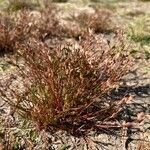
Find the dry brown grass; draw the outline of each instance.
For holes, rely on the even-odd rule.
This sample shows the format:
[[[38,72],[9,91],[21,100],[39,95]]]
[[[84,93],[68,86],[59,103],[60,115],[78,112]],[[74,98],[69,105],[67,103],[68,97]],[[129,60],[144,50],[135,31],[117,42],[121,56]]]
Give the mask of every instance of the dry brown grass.
[[[113,26],[111,13],[109,11],[101,10],[95,10],[95,13],[89,14],[91,13],[81,13],[77,16],[71,16],[70,21],[74,20],[75,24],[73,25],[68,22],[66,26],[62,25],[57,15],[59,13],[61,13],[61,10],[53,4],[54,5],[51,4],[50,6],[40,10],[39,12],[32,12],[28,10],[24,10],[20,12],[19,11],[17,16],[13,14],[11,15],[7,14],[1,15],[0,24],[0,29],[1,33],[0,38],[0,51],[7,52],[14,52],[16,51],[15,47],[17,42],[18,43],[22,43],[26,42],[29,38],[34,38],[44,42],[48,39],[51,39],[51,45],[54,45],[69,38],[73,38],[77,40],[82,39],[84,39],[90,36],[91,32],[95,34],[105,32],[103,33],[111,32],[115,30]]]
[[[21,70],[21,76],[25,79],[24,83],[25,93],[19,94],[13,90],[9,90],[16,101],[12,101],[2,90],[1,94],[10,105],[15,108],[16,112],[25,118],[31,119],[39,129],[44,129],[53,128],[64,129],[70,132],[76,131],[80,126],[84,124],[85,128],[92,124],[94,124],[95,120],[104,121],[114,117],[128,101],[128,99],[124,98],[118,102],[110,101],[103,99],[103,95],[112,89],[123,75],[127,73],[131,64],[127,51],[128,48],[123,43],[121,35],[117,35],[118,37],[115,42],[116,44],[112,46],[105,43],[102,38],[98,40],[93,36],[79,44],[79,48],[73,45],[67,45],[65,44],[51,48],[39,40],[32,39],[28,42],[22,45],[19,45],[20,55],[25,61],[26,69]]]
[[[39,13],[37,14],[41,17],[39,18],[35,18],[39,16],[37,16],[31,13],[30,11],[24,10],[17,14],[13,13],[11,15],[7,13],[1,14],[0,19],[0,33],[1,31],[0,38],[0,52],[6,53],[9,52],[16,52],[16,44],[20,44],[25,43],[28,39],[33,38],[40,39],[42,42],[47,35],[48,35],[52,37],[55,36],[59,36],[59,31],[61,31],[61,27],[58,26],[58,20],[55,16],[57,12],[57,9],[54,7],[52,6],[47,9],[43,11],[42,9],[41,13]],[[56,27],[56,31],[55,33],[55,29]],[[39,19],[40,21],[37,20]]]
[[[69,132],[74,133],[84,125],[84,131],[87,131],[87,128],[98,127],[95,121],[104,122],[115,117],[122,109],[124,105],[128,102],[128,98],[123,98],[122,100],[114,101],[107,100],[103,96],[115,86],[122,76],[128,72],[131,65],[131,62],[128,51],[130,48],[124,41],[122,32],[116,32],[116,37],[114,37],[114,41],[107,42],[102,37],[97,38],[96,33],[108,31],[109,20],[109,13],[101,12],[92,15],[80,14],[76,20],[79,24],[80,30],[74,30],[64,27],[60,24],[56,14],[59,11],[54,5],[38,13],[38,19],[33,15],[27,11],[23,11],[18,18],[11,21],[11,17],[1,19],[1,24],[0,29],[2,33],[0,39],[1,43],[0,47],[1,51],[15,51],[17,56],[22,58],[25,66],[20,71],[21,78],[25,79],[23,82],[24,90],[20,94],[17,90],[7,87],[11,96],[11,97],[2,89],[0,89],[1,96],[13,109],[15,113],[20,114],[23,118],[31,120],[35,124],[38,129],[47,129],[51,128],[67,130]],[[85,37],[76,43],[67,44],[64,39],[69,37],[73,38],[79,36],[79,35]],[[45,42],[46,39],[52,39],[56,37],[56,43],[51,42],[49,46]],[[89,33],[89,29],[95,31]],[[0,86],[3,88],[4,85]]]
[[[15,30],[12,26],[14,25],[14,23],[13,19],[7,16],[5,17],[1,15],[0,24],[0,33],[1,31],[0,38],[0,52],[5,51],[3,52],[13,51],[15,43],[13,42],[17,41],[17,37],[18,37],[16,33],[16,28]]]
[[[72,19],[71,17],[70,20],[76,22],[78,24],[79,24],[80,29],[87,32],[90,30],[91,30],[95,33],[105,33],[112,32],[114,29],[114,25],[112,21],[112,18],[113,16],[111,12],[112,11],[100,9],[95,9],[95,12],[90,13],[86,12],[80,13],[76,16],[72,15]]]
[[[29,19],[25,11],[24,11],[18,16],[11,16],[5,13],[0,15],[0,33],[1,31],[0,38],[0,52],[15,52],[16,50],[16,44],[19,43],[21,44],[29,38],[31,34],[29,34],[30,30],[29,25]]]

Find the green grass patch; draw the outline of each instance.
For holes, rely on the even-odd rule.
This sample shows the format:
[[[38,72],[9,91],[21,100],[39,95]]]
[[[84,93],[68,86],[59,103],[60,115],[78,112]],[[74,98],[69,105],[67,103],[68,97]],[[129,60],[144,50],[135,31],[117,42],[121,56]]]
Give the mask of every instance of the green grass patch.
[[[134,19],[134,21],[130,24],[129,29],[129,35],[134,42],[137,42],[141,44],[142,45],[150,45],[150,20],[149,16],[145,15],[145,16],[138,17]]]

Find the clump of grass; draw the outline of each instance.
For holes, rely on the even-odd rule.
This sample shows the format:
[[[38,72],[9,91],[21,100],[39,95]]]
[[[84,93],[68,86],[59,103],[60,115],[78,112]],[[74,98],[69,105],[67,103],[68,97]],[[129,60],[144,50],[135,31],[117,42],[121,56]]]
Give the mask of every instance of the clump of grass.
[[[64,35],[63,34],[62,28],[59,24],[59,19],[56,18],[56,15],[59,10],[54,6],[52,6],[54,5],[50,6],[44,10],[42,9],[39,13],[35,14],[28,10],[23,10],[16,15],[17,14],[6,14],[8,13],[1,14],[0,23],[0,33],[1,31],[0,40],[0,52],[5,52],[3,53],[10,52],[16,52],[16,44],[20,44],[26,42],[27,39],[31,38],[35,38],[40,40],[43,41],[48,37],[53,38],[51,37],[56,37],[58,38]]]
[[[149,32],[150,30],[149,26],[150,22],[148,17],[146,16],[142,17],[139,17],[141,18],[135,19],[135,20],[130,26],[131,32],[130,34],[131,38],[133,41],[141,43],[142,45],[149,44],[150,40],[150,36]]]
[[[0,36],[0,51],[15,51],[24,60],[25,68],[20,69],[20,74],[23,79],[24,91],[21,93],[9,88],[12,97],[7,96],[4,90],[0,89],[1,96],[10,106],[14,108],[13,110],[19,114],[24,118],[30,119],[40,129],[47,129],[52,128],[63,129],[71,132],[75,131],[84,124],[86,128],[97,120],[101,122],[108,120],[116,115],[126,103],[126,99],[123,99],[118,102],[114,101],[113,102],[103,98],[104,95],[114,87],[119,79],[128,72],[131,62],[126,51],[128,48],[123,41],[122,35],[118,33],[114,39],[117,39],[111,43],[111,41],[107,42],[102,38],[96,39],[98,38],[95,33],[102,32],[106,32],[109,30],[108,23],[110,21],[109,14],[101,13],[97,11],[93,15],[81,14],[78,16],[76,21],[81,29],[73,31],[72,28],[70,29],[61,25],[56,15],[58,9],[52,6],[53,7],[46,8],[39,13],[38,19],[33,15],[27,11],[22,12],[17,19],[8,17],[8,19],[5,17],[1,18],[1,24],[0,29],[2,34]],[[74,43],[70,45],[64,42],[64,39],[70,37],[76,37],[78,36],[86,37],[84,38],[86,39],[78,41],[76,45]],[[56,37],[57,38],[52,47],[45,43],[45,39],[52,39]],[[87,21],[82,21],[87,18]],[[60,38],[62,42],[60,45]]]
[[[40,18],[38,20],[34,20],[36,21],[36,24],[34,24],[34,29],[36,29],[36,37],[37,35],[39,39],[43,41],[48,38],[52,38],[55,37],[59,38],[65,36],[62,34],[64,34],[62,30],[62,25],[61,27],[60,22],[58,18],[57,19],[57,14],[60,13],[60,9],[55,6],[56,5],[52,5],[48,7],[43,10],[43,8],[40,12]]]
[[[61,41],[65,41],[68,38],[72,38],[77,39],[77,40],[88,37],[91,33],[107,32],[111,32],[113,29],[111,21],[111,16],[110,12],[101,10],[96,10],[95,13],[90,14],[86,13],[81,13],[76,17],[72,17],[70,21],[74,20],[74,25],[70,24],[69,20],[66,25],[61,24],[60,18],[58,18],[57,14],[61,13],[59,9],[53,4],[48,7],[44,9],[42,9],[38,12],[31,12],[26,10],[19,12],[19,14],[17,17],[14,15],[11,16],[7,14],[7,16],[1,15],[0,28],[2,34],[0,36],[0,42],[1,40],[0,47],[1,51],[5,52],[16,51],[15,48],[16,43],[22,43],[26,41],[26,40],[30,38],[34,38],[44,42],[48,39],[50,40],[51,38],[51,46]]]
[[[9,4],[7,10],[10,11],[17,11],[23,9],[30,9],[31,10],[38,6],[38,2],[26,0],[9,0]]]
[[[13,51],[15,46],[15,42],[17,41],[18,37],[19,30],[17,34],[17,30],[14,24],[15,24],[14,19],[14,18],[9,17],[11,16],[5,16],[1,15],[0,24],[0,29],[1,33],[0,36],[0,51],[4,51],[8,52],[9,51]]]
[[[131,62],[126,51],[126,47],[123,42],[121,36],[115,41],[115,45],[108,45],[101,39],[97,40],[94,35],[90,37],[90,38],[80,43],[78,47],[71,45],[65,44],[51,48],[42,42],[31,38],[30,41],[20,46],[20,54],[24,59],[26,65],[26,69],[21,70],[21,76],[25,79],[24,84],[25,91],[21,94],[11,90],[12,96],[15,97],[15,102],[10,98],[1,90],[1,94],[5,101],[7,101],[11,106],[15,108],[14,110],[24,118],[27,118],[33,121],[39,129],[47,129],[51,128],[67,130],[69,132],[74,132],[84,124],[84,129],[98,120],[102,122],[111,118],[112,118],[121,110],[122,106],[126,104],[127,100],[123,99],[118,102],[108,101],[107,99],[103,99],[103,95],[112,89],[120,78],[128,72]]]
[[[1,53],[14,52],[16,51],[16,44],[19,43],[21,44],[22,43],[27,39],[28,39],[30,35],[28,29],[29,31],[29,19],[26,14],[26,12],[22,12],[19,17],[13,16],[11,16],[5,13],[0,15],[0,33],[1,31],[0,38],[0,51]]]
[[[5,50],[9,51],[11,51],[9,50],[13,47],[11,46],[13,42],[10,41],[10,36],[12,35],[9,34],[10,30],[8,29],[11,29],[7,27],[10,26],[11,26],[12,22],[11,20],[10,22],[10,18],[8,19],[7,17],[3,18],[2,19],[2,15],[1,14],[0,27],[1,34],[0,37],[0,51],[7,51]]]
[[[99,9],[95,9],[95,12],[93,13],[89,13],[85,12],[78,14],[80,15],[74,16],[72,17],[72,21],[73,21],[77,22],[82,30],[88,31],[90,29],[91,31],[92,29],[94,33],[105,33],[112,32],[114,28],[114,25],[112,21],[112,15],[110,11],[106,10]]]
[[[90,13],[84,12],[79,13],[79,15],[75,16],[76,15],[71,15],[71,17],[67,18],[65,18],[66,24],[61,24],[60,18],[58,18],[57,14],[61,13],[61,10],[59,9],[54,5],[50,6],[52,7],[47,7],[47,8],[41,11],[41,16],[37,22],[36,26],[35,24],[37,30],[36,35],[38,35],[40,40],[44,41],[47,39],[49,39],[56,38],[60,40],[64,40],[68,38],[74,38],[78,40],[78,39],[82,38],[86,38],[91,32],[92,30],[92,33],[107,33],[115,31],[115,26],[113,22],[112,21],[112,17],[113,17],[110,11],[106,10],[101,10],[95,9],[95,11],[94,13]]]

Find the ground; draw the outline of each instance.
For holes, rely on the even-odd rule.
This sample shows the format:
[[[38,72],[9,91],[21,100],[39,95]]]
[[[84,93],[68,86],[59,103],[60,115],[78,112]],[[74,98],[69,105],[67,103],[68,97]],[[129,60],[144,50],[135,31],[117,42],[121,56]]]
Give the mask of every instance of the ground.
[[[150,27],[150,2],[132,1],[121,1],[114,0],[107,2],[103,1],[99,2],[92,2],[88,3],[88,1],[81,2],[77,2],[72,0],[70,3],[64,3],[58,4],[66,10],[64,14],[70,11],[76,11],[84,9],[91,10],[91,7],[104,7],[111,10],[116,18],[117,19],[113,21],[119,26],[124,29],[130,41],[134,46],[133,50],[131,54],[135,59],[135,63],[130,73],[123,78],[120,84],[120,88],[116,91],[109,95],[116,97],[122,95],[130,94],[133,98],[132,104],[128,104],[128,106],[124,108],[124,114],[126,122],[130,122],[136,118],[137,114],[141,114],[144,113],[144,121],[139,125],[135,128],[124,128],[120,130],[116,129],[101,129],[95,133],[96,132],[91,132],[85,137],[76,137],[72,135],[69,135],[63,131],[58,132],[53,134],[42,132],[41,131],[40,136],[43,141],[46,136],[52,141],[47,145],[51,145],[49,149],[54,149],[66,150],[64,149],[72,150],[76,149],[77,150],[97,150],[105,149],[110,150],[150,150]],[[10,62],[9,54],[5,56],[0,56],[0,78],[1,82],[2,82],[11,76],[16,83],[20,80],[15,76],[16,70],[14,66]],[[2,107],[0,109],[1,115],[5,115],[9,112],[6,112],[6,106],[1,102]],[[40,144],[33,149],[44,149]],[[22,130],[20,135],[24,134]]]

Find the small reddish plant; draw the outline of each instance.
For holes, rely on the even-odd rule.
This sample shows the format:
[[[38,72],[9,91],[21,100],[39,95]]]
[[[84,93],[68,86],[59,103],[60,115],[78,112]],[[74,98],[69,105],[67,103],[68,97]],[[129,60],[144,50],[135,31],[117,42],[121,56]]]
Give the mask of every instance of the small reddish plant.
[[[95,33],[104,32],[108,32],[112,30],[113,30],[111,19],[111,13],[107,11],[99,10],[95,10],[95,13],[80,13],[78,16],[70,18],[76,23],[74,25],[70,25],[69,21],[68,21],[66,26],[61,24],[60,22],[60,18],[58,18],[57,13],[61,13],[59,8],[54,5],[51,4],[50,6],[40,10],[39,12],[32,12],[28,10],[24,10],[20,12],[18,12],[18,16],[14,15],[11,16],[7,14],[1,14],[0,25],[0,33],[1,31],[0,40],[0,51],[3,52],[15,52],[16,50],[16,44],[20,44],[24,43],[30,38],[34,38],[44,42],[48,39],[49,40],[51,40],[51,46],[57,44],[58,44],[62,41],[64,41],[68,38],[71,38],[80,39],[80,37],[85,39],[87,37],[91,34],[90,30],[91,30]]]
[[[40,11],[40,12],[35,13],[35,14],[28,10],[23,10],[19,12],[18,12],[17,16],[15,13],[10,15],[10,14],[5,13],[0,15],[0,33],[1,31],[0,38],[0,52],[5,52],[3,53],[12,52],[17,52],[16,45],[25,43],[28,39],[33,38],[38,39],[42,41],[44,41],[46,37],[58,37],[63,36],[63,33],[61,32],[62,27],[60,25],[59,27],[59,22],[57,18],[56,17],[57,12],[59,11],[56,7],[52,5],[52,6]],[[56,31],[55,29],[56,27]]]
[[[12,30],[12,26],[14,22],[8,17],[3,17],[1,14],[0,25],[0,33],[1,31],[0,38],[0,52],[5,51],[13,51],[14,43],[14,38],[16,41],[15,37],[13,38],[10,36],[17,36],[15,35],[11,35],[13,34],[9,32]]]
[[[18,18],[7,16],[9,17],[1,16],[0,29],[1,33],[0,38],[0,51],[15,51],[19,57],[23,58],[24,64],[23,70],[20,67],[20,74],[23,79],[23,85],[24,89],[21,93],[9,88],[11,97],[7,95],[5,91],[0,88],[1,97],[13,107],[14,112],[18,113],[22,116],[31,120],[41,129],[47,129],[50,127],[56,127],[70,131],[75,130],[81,127],[83,123],[88,125],[89,122],[93,124],[97,120],[101,121],[101,122],[112,118],[121,110],[122,106],[126,104],[127,100],[123,99],[118,102],[110,101],[102,97],[116,85],[120,78],[128,72],[131,65],[131,61],[128,54],[128,48],[124,42],[122,35],[118,33],[112,42],[105,41],[103,37],[96,36],[96,32],[104,32],[110,30],[109,26],[110,22],[110,14],[108,13],[96,11],[94,14],[81,14],[74,20],[78,22],[78,27],[74,29],[61,26],[56,14],[59,10],[54,6],[43,9],[34,17],[35,14],[24,11],[20,14]],[[78,36],[85,37],[75,43],[67,44],[64,39],[69,37],[73,38],[80,37]],[[56,37],[56,42],[51,42],[49,46],[45,42],[46,39],[52,39]],[[89,32],[89,29],[93,31],[95,32]]]
[[[107,10],[95,9],[95,11],[91,13],[87,13],[87,12],[80,13],[76,16],[72,16],[71,20],[74,21],[78,24],[79,24],[80,28],[84,31],[85,29],[86,33],[89,29],[93,30],[93,32],[98,33],[105,33],[112,32],[114,29],[114,22],[113,24],[112,19],[113,17],[111,12]]]
[[[117,38],[113,46],[109,45],[101,39],[97,40],[94,35],[85,41],[81,42],[78,46],[65,44],[51,48],[42,42],[32,39],[24,45],[20,46],[20,55],[24,58],[26,69],[21,70],[21,74],[25,81],[23,82],[25,91],[21,94],[17,94],[13,89],[11,93],[15,97],[15,101],[13,101],[9,98],[6,100],[15,108],[14,110],[24,117],[30,119],[41,129],[47,129],[50,127],[56,127],[67,130],[73,130],[79,128],[83,123],[92,122],[95,120],[103,121],[111,118],[120,111],[120,108],[128,102],[124,99],[118,102],[114,102],[103,99],[103,95],[110,91],[121,77],[127,73],[131,65],[131,61],[126,50],[128,49],[124,44],[121,37]],[[6,95],[1,91],[2,96]]]
[[[0,15],[0,47],[0,52],[15,52],[16,50],[16,45],[17,43],[21,44],[22,43],[27,39],[30,37],[29,19],[29,18],[24,10],[19,16],[11,16],[5,13]]]

